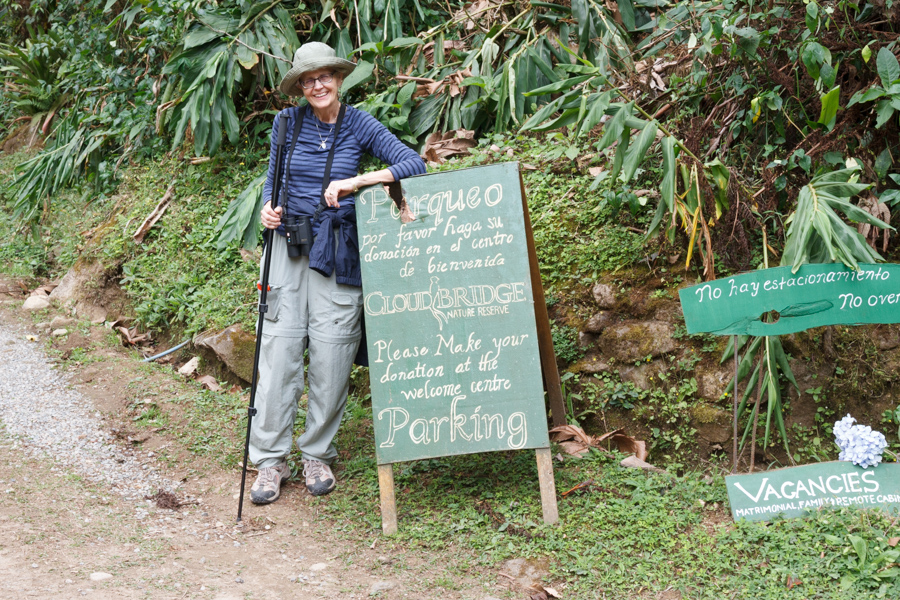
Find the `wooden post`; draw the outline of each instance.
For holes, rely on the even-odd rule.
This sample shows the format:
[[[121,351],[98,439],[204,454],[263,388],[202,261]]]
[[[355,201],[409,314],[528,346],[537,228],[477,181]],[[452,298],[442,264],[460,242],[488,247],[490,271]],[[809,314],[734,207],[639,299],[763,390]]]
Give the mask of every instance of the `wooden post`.
[[[538,448],[536,452],[537,464],[541,495],[543,518],[544,522],[549,525],[556,524],[559,519],[556,496],[556,492],[551,453],[550,448]]]
[[[397,533],[398,529],[397,515],[392,464],[388,464],[378,465],[378,474],[380,493],[382,520],[382,529],[384,535],[392,535]]]
[[[554,427],[562,426],[567,424],[565,407],[552,339],[552,335],[546,303],[540,275],[533,235],[522,176],[519,171],[520,186],[529,263],[540,357],[545,385],[548,395],[552,419]]]

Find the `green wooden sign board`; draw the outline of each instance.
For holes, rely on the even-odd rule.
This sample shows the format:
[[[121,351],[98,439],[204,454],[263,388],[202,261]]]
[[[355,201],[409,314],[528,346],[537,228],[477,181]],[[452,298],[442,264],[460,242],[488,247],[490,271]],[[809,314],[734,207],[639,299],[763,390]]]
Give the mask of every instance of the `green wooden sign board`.
[[[380,465],[441,456],[527,448],[549,448],[537,330],[520,179],[516,162],[420,176],[402,180],[403,200],[400,209],[381,186],[370,186],[357,195],[357,211],[377,461]]]
[[[870,508],[877,508],[896,513],[900,510],[900,464],[892,463],[864,469],[846,461],[832,461],[742,475],[725,476],[726,486],[734,520],[767,521],[779,516],[784,518],[801,517],[823,506]]]
[[[900,264],[861,264],[856,272],[839,263],[804,265],[794,274],[788,266],[750,272],[681,289],[679,294],[688,332],[692,334],[704,332],[722,335],[746,335],[763,336],[787,334],[819,326],[839,324],[900,323]],[[762,315],[771,311],[778,312],[777,322],[763,322]]]

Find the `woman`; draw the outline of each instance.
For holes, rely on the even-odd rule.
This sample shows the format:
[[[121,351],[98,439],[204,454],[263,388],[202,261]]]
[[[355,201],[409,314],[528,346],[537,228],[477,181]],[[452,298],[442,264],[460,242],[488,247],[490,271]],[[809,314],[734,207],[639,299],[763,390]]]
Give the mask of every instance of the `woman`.
[[[284,76],[279,89],[289,96],[303,96],[309,105],[280,112],[272,129],[272,149],[261,214],[262,225],[279,235],[270,235],[272,258],[260,358],[256,416],[252,422],[249,456],[260,472],[249,493],[254,504],[269,504],[279,497],[280,487],[290,474],[287,464],[297,406],[304,389],[303,350],[309,349],[308,402],[305,431],[298,440],[307,488],[312,495],[324,495],[334,490],[336,480],[329,466],[338,455],[332,443],[339,426],[349,390],[349,375],[361,338],[360,320],[362,299],[354,194],[362,186],[389,182],[425,172],[423,160],[370,115],[340,102],[339,93],[344,77],[356,67],[354,63],[336,57],[333,49],[323,43],[309,42],[296,50],[291,70]],[[316,217],[312,229],[314,240],[308,256],[289,257],[282,217]],[[288,127],[283,167],[286,195],[282,195],[273,211],[270,201],[274,186],[276,136],[280,127]],[[359,160],[367,152],[391,166],[358,176]],[[333,152],[333,159],[323,195],[323,182],[328,158]],[[298,135],[293,139],[297,119],[301,119]]]

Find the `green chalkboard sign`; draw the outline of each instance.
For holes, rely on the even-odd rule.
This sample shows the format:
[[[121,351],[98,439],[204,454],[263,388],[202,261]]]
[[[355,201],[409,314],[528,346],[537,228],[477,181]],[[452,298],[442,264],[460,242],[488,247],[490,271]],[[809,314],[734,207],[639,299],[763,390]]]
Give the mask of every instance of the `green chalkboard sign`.
[[[861,508],[878,508],[896,513],[900,508],[900,464],[883,464],[865,469],[844,461],[833,461],[743,475],[726,476],[725,480],[733,518],[754,521],[767,521],[777,517],[800,517],[823,506],[849,506]]]
[[[357,195],[357,210],[377,460],[380,464],[458,454],[549,446],[518,164],[503,164],[414,177],[402,181],[403,201],[400,209],[381,186],[368,187]]]
[[[854,271],[839,263],[804,265],[794,274],[789,267],[770,268],[721,279],[682,289],[679,294],[688,332],[692,334],[705,332],[723,335],[749,335],[762,336],[788,334],[823,325],[877,323],[899,323],[900,317],[900,264],[860,264],[858,270]],[[778,313],[774,322],[763,322],[762,316],[771,311]]]

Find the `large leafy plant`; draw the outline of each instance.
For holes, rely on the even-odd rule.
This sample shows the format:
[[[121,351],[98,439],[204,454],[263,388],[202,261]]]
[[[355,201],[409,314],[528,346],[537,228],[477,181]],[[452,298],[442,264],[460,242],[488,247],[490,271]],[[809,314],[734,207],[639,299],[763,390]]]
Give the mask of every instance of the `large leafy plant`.
[[[176,89],[169,87],[160,108],[160,128],[168,122],[174,134],[172,144],[173,148],[181,145],[189,125],[193,136],[193,147],[196,154],[214,154],[220,145],[224,133],[232,144],[237,144],[240,126],[235,100],[238,96],[253,97],[262,91],[259,83],[273,89],[290,67],[290,60],[299,43],[291,18],[280,0],[272,2],[244,2],[235,7],[196,11],[196,20],[189,28],[180,45],[181,49],[166,64],[163,73],[174,77]],[[172,110],[172,118],[164,114]]]
[[[814,263],[842,262],[855,270],[859,263],[872,263],[884,260],[865,240],[855,227],[850,226],[840,215],[853,222],[864,223],[884,229],[892,229],[888,225],[850,202],[852,198],[871,186],[856,181],[861,169],[855,161],[849,161],[851,166],[818,174],[798,193],[797,208],[788,218],[789,227],[781,263],[796,272],[803,264]],[[766,397],[763,446],[768,447],[774,428],[778,430],[789,454],[783,411],[782,391],[779,376],[783,376],[799,393],[800,389],[778,336],[747,337],[740,336],[737,350],[745,349],[738,366],[737,382],[746,381],[737,411],[739,420],[748,414],[749,407],[753,406],[743,432],[740,447],[743,448],[749,434],[755,431],[764,391]],[[735,348],[730,344],[721,358],[722,363],[732,357]],[[727,390],[735,393],[734,379]],[[755,404],[751,398],[755,391],[757,395]]]

